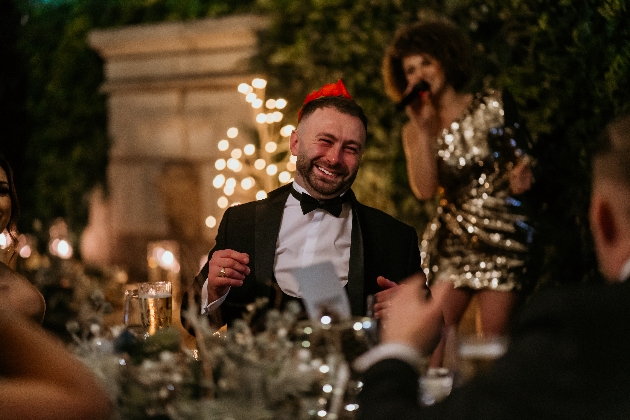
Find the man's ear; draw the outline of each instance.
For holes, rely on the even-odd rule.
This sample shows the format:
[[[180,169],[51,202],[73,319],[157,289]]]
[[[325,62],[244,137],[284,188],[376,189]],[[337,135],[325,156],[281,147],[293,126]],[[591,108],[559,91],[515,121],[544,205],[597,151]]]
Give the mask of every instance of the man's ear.
[[[290,148],[292,155],[297,156],[298,154],[298,150],[299,136],[297,131],[296,129],[291,132],[290,141]]]
[[[592,198],[590,215],[593,235],[602,242],[601,245],[608,246],[617,240],[619,234],[618,229],[619,227],[612,206],[604,196],[597,195]]]

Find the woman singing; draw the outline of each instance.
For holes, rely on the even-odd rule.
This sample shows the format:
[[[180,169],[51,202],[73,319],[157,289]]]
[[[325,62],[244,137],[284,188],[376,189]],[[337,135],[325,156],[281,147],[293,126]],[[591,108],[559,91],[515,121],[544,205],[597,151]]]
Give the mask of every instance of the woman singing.
[[[421,200],[431,199],[438,195],[439,202],[436,216],[427,226],[421,242],[423,268],[433,295],[444,303],[443,313],[446,326],[457,326],[474,294],[478,298],[482,334],[499,335],[505,334],[510,315],[525,281],[526,261],[532,230],[528,224],[519,196],[530,188],[532,180],[530,160],[526,152],[529,146],[529,138],[508,95],[496,89],[486,89],[474,94],[464,90],[470,81],[472,71],[471,44],[465,35],[450,22],[443,20],[414,23],[398,31],[384,58],[383,71],[387,94],[396,102],[408,102],[405,109],[410,121],[403,128],[402,138],[412,192]],[[430,366],[442,364],[443,340],[434,353]],[[409,97],[410,92],[420,83],[424,85],[421,92]]]

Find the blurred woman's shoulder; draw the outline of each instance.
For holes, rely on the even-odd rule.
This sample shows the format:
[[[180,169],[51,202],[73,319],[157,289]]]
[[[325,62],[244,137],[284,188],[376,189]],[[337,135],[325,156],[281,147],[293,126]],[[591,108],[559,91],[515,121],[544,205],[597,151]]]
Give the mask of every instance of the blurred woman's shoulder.
[[[0,308],[18,314],[24,315],[39,323],[43,321],[46,307],[44,298],[36,287],[27,278],[13,270],[5,264],[0,261]]]

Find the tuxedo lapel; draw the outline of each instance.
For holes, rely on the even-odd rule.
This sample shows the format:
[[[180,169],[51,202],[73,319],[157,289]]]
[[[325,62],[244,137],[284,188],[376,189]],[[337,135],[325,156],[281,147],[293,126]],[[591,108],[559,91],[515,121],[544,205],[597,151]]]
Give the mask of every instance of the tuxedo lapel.
[[[285,205],[290,193],[291,183],[276,190],[265,200],[257,202],[255,213],[255,268],[257,282],[261,283],[268,287],[272,285],[273,271],[277,239],[279,232]],[[349,191],[353,217],[352,223],[350,255],[347,290],[353,315],[365,316],[364,277],[364,247],[360,219],[361,211],[360,206],[351,190]]]
[[[360,206],[352,190],[349,190],[350,198],[352,205],[352,213],[353,217],[352,222],[350,255],[347,290],[353,315],[363,316],[366,312],[364,290],[364,246],[360,218],[361,211]]]
[[[279,232],[285,205],[291,188],[291,183],[276,190],[265,200],[257,202],[255,213],[255,268],[257,281],[263,283],[268,286],[272,283],[270,281],[273,276],[273,268],[277,239]]]

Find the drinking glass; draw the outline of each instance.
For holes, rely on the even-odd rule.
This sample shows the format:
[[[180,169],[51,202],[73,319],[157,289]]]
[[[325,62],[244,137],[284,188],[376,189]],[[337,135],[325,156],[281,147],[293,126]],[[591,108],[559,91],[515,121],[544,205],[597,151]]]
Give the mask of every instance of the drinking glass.
[[[500,357],[506,352],[508,344],[508,339],[503,336],[462,335],[461,335],[457,337],[457,353],[455,370],[456,376],[456,381],[455,386],[459,386],[467,382],[475,376],[481,373],[488,371],[496,359]]]
[[[126,290],[124,296],[123,318],[125,327],[130,331],[139,336],[143,336],[147,333],[146,329],[143,325],[142,321],[140,304],[138,288],[134,284],[134,287]]]
[[[140,303],[141,317],[143,326],[148,329],[149,335],[153,335],[157,330],[170,326],[172,323],[172,286],[171,282],[165,281],[163,282],[147,282],[138,284],[138,292]]]
[[[148,282],[138,283],[137,288],[125,291],[124,322],[127,328],[142,335],[153,335],[158,330],[172,325],[172,286],[171,282]]]

